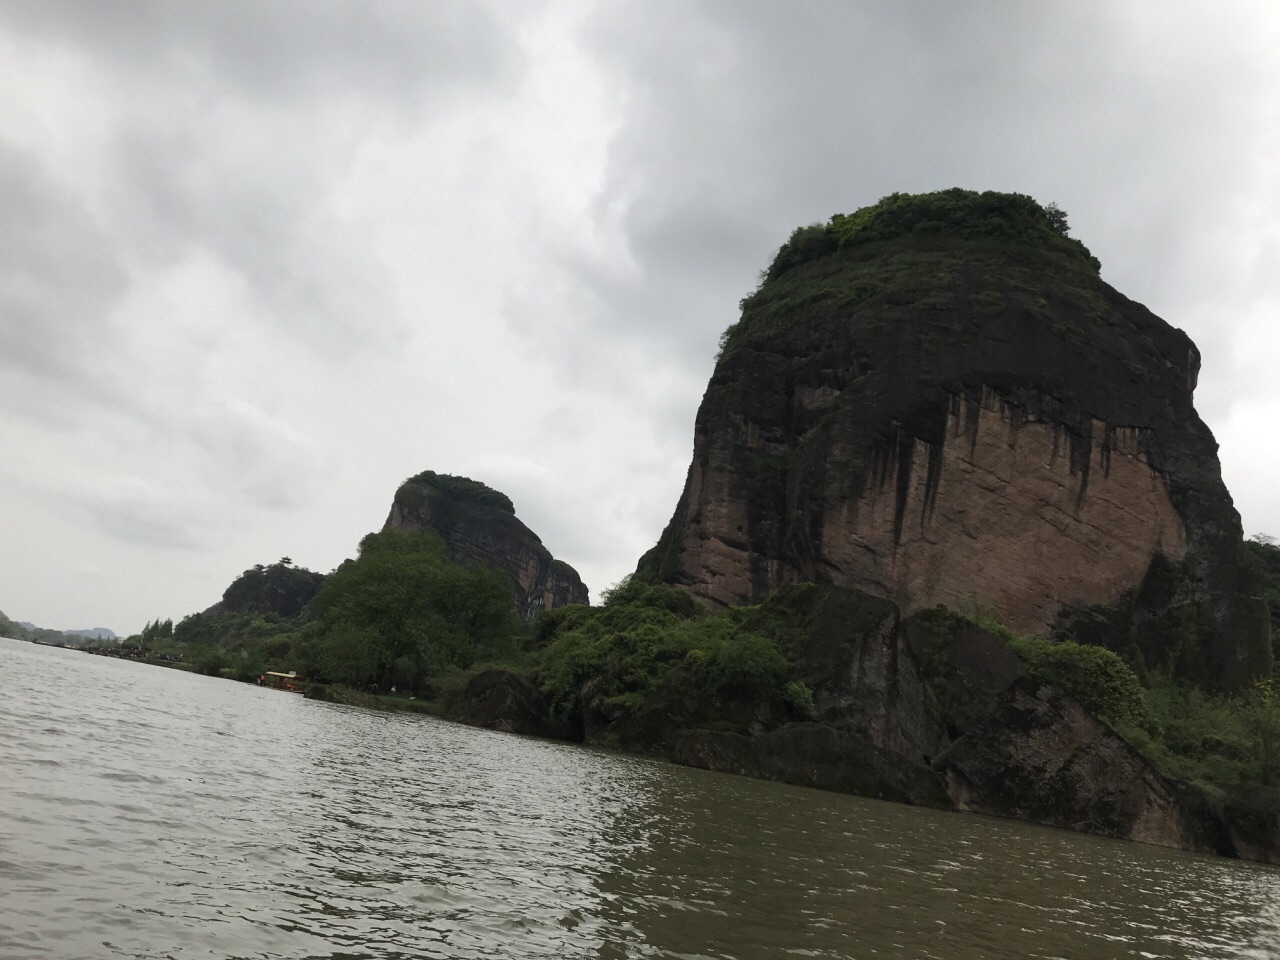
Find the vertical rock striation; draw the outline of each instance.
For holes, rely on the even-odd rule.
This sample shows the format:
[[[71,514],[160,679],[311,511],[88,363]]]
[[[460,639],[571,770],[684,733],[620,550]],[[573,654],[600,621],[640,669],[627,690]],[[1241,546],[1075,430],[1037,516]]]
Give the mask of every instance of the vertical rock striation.
[[[1236,687],[1270,670],[1269,618],[1243,553],[1239,518],[1221,478],[1216,441],[1193,407],[1200,356],[1190,338],[1103,282],[1087,249],[1065,235],[1065,221],[1025,196],[954,191],[910,197],[896,195],[855,214],[795,232],[727,335],[696,420],[693,458],[682,497],[660,541],[637,565],[640,579],[685,585],[714,606],[746,602],[795,581],[830,582],[894,599],[906,611],[930,606],[980,604],[1020,632],[1060,632],[1107,645],[1128,657]]]

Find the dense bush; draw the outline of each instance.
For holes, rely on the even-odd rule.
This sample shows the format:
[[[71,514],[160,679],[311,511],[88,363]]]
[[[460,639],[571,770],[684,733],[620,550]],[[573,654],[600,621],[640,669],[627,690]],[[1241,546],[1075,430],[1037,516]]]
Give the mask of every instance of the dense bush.
[[[814,707],[813,690],[803,680],[792,680],[786,684],[783,693],[783,699],[803,718],[808,719],[812,715]]]
[[[223,594],[222,607],[224,612],[270,614],[289,619],[298,617],[317,593],[324,581],[324,575],[299,567],[295,567],[285,559],[269,566],[259,565],[245,571],[230,584]]]
[[[1261,680],[1243,695],[1223,695],[1204,691],[1185,679],[1177,680],[1168,673],[1151,671],[1144,684],[1119,656],[1103,647],[1070,642],[1054,643],[1035,637],[1020,637],[995,621],[987,611],[969,618],[1006,641],[1023,662],[1028,675],[1063,687],[1093,714],[1108,722],[1167,776],[1209,784],[1225,785],[1248,782],[1270,785],[1280,784],[1280,691],[1273,680]],[[955,617],[953,613],[940,608],[939,617]]]
[[[1119,656],[1106,648],[1067,641],[1056,643],[1033,637],[1022,637],[1013,639],[1012,645],[1030,676],[1057,684],[1069,692],[1091,713],[1113,725],[1129,725],[1144,729],[1153,729],[1154,724],[1142,685],[1138,678]]]
[[[1029,196],[1015,193],[982,192],[954,188],[931,193],[913,195],[896,193],[851,214],[836,214],[825,224],[815,224],[797,229],[780,249],[764,276],[765,281],[776,279],[794,267],[844,249],[915,234],[948,233],[1036,245],[1085,264],[1096,274],[1101,266],[1081,242],[1067,236],[1067,214],[1054,204],[1044,207]]]
[[[399,681],[414,686],[444,670],[514,653],[521,628],[512,611],[509,586],[503,574],[487,569],[465,567],[451,561],[442,542],[435,535],[386,530],[363,539],[358,559],[339,568],[328,578],[313,604],[316,620],[307,629],[304,647],[310,671],[321,679],[353,686],[375,685],[385,690]]]
[[[438,473],[428,470],[406,479],[405,484],[433,488],[448,495],[453,500],[479,506],[490,507],[514,514],[514,506],[509,497],[481,482],[465,477]]]
[[[622,707],[637,707],[662,684],[675,676],[713,700],[735,700],[779,694],[790,665],[771,639],[742,629],[729,617],[704,613],[686,591],[664,586],[652,586],[632,580],[611,591],[607,604],[600,608],[572,607],[553,612],[535,626],[535,636],[540,629],[546,644],[538,667],[542,688],[559,716],[567,716],[580,707],[585,690],[596,701]]]
[[[199,673],[209,676],[216,677],[221,676],[223,671],[229,664],[229,660],[225,653],[219,649],[210,647],[199,651],[194,658],[194,662]]]
[[[1259,575],[1258,591],[1267,604],[1271,627],[1273,666],[1280,666],[1280,546],[1274,537],[1264,534],[1258,534],[1244,542],[1245,549]]]

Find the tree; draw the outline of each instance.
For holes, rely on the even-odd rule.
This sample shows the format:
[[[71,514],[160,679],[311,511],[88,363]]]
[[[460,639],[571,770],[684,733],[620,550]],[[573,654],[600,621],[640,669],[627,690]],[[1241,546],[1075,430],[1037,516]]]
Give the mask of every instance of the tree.
[[[1255,742],[1258,767],[1257,780],[1264,785],[1275,785],[1280,779],[1280,693],[1270,678],[1257,681],[1244,703],[1243,717],[1247,728]]]
[[[1064,237],[1068,236],[1069,232],[1069,226],[1066,212],[1058,206],[1055,202],[1051,202],[1044,208],[1051,228],[1058,234]]]
[[[356,686],[372,683],[385,690],[399,677],[426,678],[450,666],[467,666],[479,659],[513,650],[519,627],[511,607],[509,587],[502,574],[483,568],[467,568],[452,562],[438,536],[389,530],[367,536],[361,543],[358,559],[334,571],[316,596],[317,633],[312,643],[315,662],[329,680]]]

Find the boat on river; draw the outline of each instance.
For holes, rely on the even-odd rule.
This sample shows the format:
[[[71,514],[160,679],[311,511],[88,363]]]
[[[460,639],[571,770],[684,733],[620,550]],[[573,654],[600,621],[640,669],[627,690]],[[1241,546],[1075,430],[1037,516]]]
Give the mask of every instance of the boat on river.
[[[303,678],[294,671],[286,672],[266,671],[259,678],[259,685],[288,691],[302,693]]]

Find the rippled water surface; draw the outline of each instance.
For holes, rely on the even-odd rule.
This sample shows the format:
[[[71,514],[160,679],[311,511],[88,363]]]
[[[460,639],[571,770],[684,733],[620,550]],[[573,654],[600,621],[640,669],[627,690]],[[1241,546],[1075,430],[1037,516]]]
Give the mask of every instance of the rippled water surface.
[[[1280,872],[1270,868],[1107,841],[978,817],[945,814],[692,770],[564,745],[469,729],[422,717],[371,713],[180,672],[0,639],[0,958],[782,957],[919,958],[1280,958]]]

